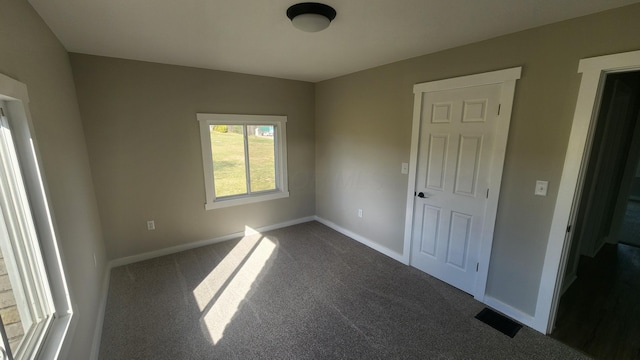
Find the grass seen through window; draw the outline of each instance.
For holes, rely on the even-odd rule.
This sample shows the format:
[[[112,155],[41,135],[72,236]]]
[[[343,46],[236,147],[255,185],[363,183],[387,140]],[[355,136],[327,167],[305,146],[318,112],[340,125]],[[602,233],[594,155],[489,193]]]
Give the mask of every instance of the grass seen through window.
[[[246,169],[244,135],[245,127],[241,125],[214,125],[210,127],[215,189],[216,197],[220,197],[245,194],[276,189],[275,167],[274,126],[246,126],[250,181],[250,191],[247,187],[247,173]]]

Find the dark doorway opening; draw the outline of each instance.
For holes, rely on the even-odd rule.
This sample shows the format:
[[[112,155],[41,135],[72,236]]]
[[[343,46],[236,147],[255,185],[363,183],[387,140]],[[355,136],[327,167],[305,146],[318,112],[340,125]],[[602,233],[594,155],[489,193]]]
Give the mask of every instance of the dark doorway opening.
[[[550,336],[596,358],[607,359],[617,359],[640,358],[640,120],[640,71],[610,73],[606,77],[584,180],[563,287],[554,330]]]

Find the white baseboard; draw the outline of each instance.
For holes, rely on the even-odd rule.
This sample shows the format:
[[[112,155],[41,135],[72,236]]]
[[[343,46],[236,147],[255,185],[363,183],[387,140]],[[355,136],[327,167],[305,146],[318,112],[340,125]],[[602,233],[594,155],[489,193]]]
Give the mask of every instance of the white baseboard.
[[[187,250],[188,250],[229,240],[239,238],[252,233],[251,231],[244,231],[230,234],[215,238],[198,241],[186,244],[183,244],[166,248],[144,253],[120,258],[110,261],[111,268],[134,263]],[[266,226],[255,229],[254,230],[258,232],[264,232],[281,228],[298,224],[315,220],[315,217],[311,216]]]
[[[332,222],[317,216],[315,216],[314,219],[319,222],[369,247],[395,260],[400,262],[405,263],[403,255],[392,250],[360,235],[343,228],[336,224]]]
[[[94,337],[92,343],[92,348],[90,358],[92,360],[98,360],[99,353],[101,342],[102,333],[105,316],[108,295],[108,291],[110,282],[110,275],[112,267],[111,263],[107,263],[103,280],[100,297],[100,300],[94,333]]]
[[[534,317],[501,301],[490,296],[485,296],[483,303],[497,311],[531,328],[544,334],[546,333],[546,329],[540,329],[536,328],[535,324]]]
[[[258,232],[264,232],[278,229],[303,223],[309,222],[315,220],[315,216],[307,216],[309,217],[305,217],[292,220],[272,225],[261,227],[257,229],[254,229]]]

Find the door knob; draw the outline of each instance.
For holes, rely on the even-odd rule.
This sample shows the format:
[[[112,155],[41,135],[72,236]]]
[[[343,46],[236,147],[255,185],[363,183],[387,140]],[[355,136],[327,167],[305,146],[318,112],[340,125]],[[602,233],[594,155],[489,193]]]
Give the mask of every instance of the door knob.
[[[422,199],[429,198],[431,197],[431,194],[422,192],[419,192],[418,194],[417,192],[417,196],[420,198],[424,198]]]

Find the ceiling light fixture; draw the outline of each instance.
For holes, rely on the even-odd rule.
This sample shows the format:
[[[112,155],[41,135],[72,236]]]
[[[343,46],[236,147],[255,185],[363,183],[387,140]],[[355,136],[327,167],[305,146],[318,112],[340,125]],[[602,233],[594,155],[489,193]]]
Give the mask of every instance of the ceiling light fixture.
[[[291,19],[293,26],[305,32],[317,32],[325,29],[329,26],[331,22],[336,16],[336,11],[330,6],[324,4],[311,2],[307,2],[305,3],[299,3],[289,7],[286,14],[289,19]]]

